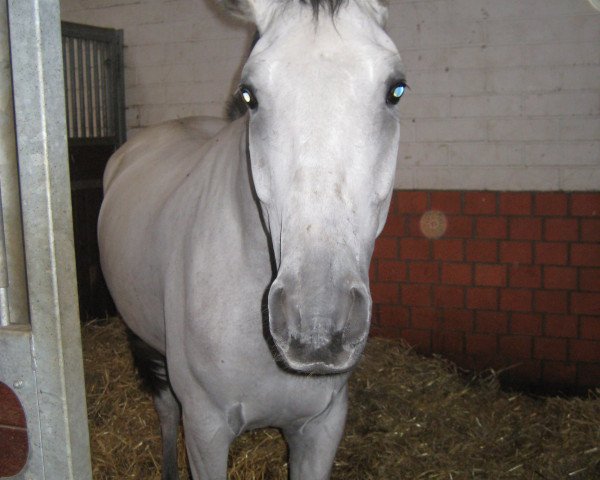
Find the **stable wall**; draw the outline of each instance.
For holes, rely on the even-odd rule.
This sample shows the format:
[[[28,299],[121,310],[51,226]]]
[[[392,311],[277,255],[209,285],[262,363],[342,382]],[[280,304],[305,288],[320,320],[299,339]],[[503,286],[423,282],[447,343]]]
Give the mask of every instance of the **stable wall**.
[[[375,333],[404,337],[424,352],[445,354],[468,368],[519,366],[506,372],[508,380],[570,387],[600,385],[600,301],[598,289],[600,146],[600,17],[587,0],[390,0],[388,29],[404,60],[410,89],[401,102],[402,128],[395,195],[386,229],[378,242],[372,269]],[[127,123],[130,136],[139,128],[162,120],[196,114],[222,116],[250,43],[253,29],[226,19],[206,0],[62,0],[63,20],[124,29]],[[449,230],[438,240],[426,239],[416,225],[423,212],[432,209],[445,212]]]
[[[388,30],[403,56],[410,90],[402,101],[402,138],[396,187],[402,189],[599,190],[600,180],[600,14],[585,0],[390,0]],[[253,29],[224,18],[209,0],[62,0],[62,18],[70,21],[124,29],[127,123],[130,134],[140,127],[173,118],[197,114],[223,116],[225,103],[237,82],[236,76],[249,49]]]
[[[406,64],[411,90],[403,101],[402,112],[404,119],[396,186],[403,189],[536,190],[598,190],[600,186],[600,36],[600,14],[585,0],[418,0],[392,2],[389,28]]]
[[[504,382],[552,389],[577,390],[600,385],[600,193],[455,191],[416,190],[395,192],[386,226],[376,245],[370,273],[374,307],[372,332],[376,335],[404,338],[420,352],[442,354],[468,369],[508,369],[501,375]],[[428,219],[427,211],[443,212],[444,216]]]

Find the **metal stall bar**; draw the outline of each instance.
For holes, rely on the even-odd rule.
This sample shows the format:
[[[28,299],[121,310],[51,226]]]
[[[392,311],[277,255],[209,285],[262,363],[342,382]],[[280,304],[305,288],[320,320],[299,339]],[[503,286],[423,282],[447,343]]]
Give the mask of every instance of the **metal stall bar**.
[[[117,147],[124,143],[126,131],[125,126],[123,59],[123,32],[118,30],[76,24],[68,22],[62,22],[62,32],[68,73],[65,74],[68,100],[69,140],[79,143],[89,144],[91,139],[97,139],[102,143],[112,142]],[[77,128],[70,128],[73,123]]]
[[[107,73],[105,69],[101,67],[100,72],[100,82],[98,85],[98,89],[99,95],[102,99],[102,109],[100,115],[102,126],[102,135],[106,137],[111,135],[108,123],[108,115],[106,105],[109,103],[106,97],[107,87]],[[103,66],[106,64],[107,58],[106,52],[107,48],[105,45],[102,45],[99,51],[99,64]]]
[[[87,125],[87,137],[93,137],[98,135],[94,131],[94,109],[92,100],[93,90],[91,63],[91,55],[90,50],[91,42],[88,40],[84,41],[85,46],[84,55],[85,79],[86,101]]]
[[[74,43],[77,49],[76,61],[77,69],[76,67],[77,75],[77,86],[75,90],[77,97],[79,118],[80,118],[80,132],[79,136],[84,137],[86,136],[86,126],[85,103],[85,94],[84,75],[85,73],[83,55],[83,40],[77,39]]]
[[[29,441],[29,458],[24,470],[14,478],[29,480],[91,480],[91,472],[80,332],[76,288],[67,150],[61,44],[59,0],[8,0],[0,5],[8,5],[8,18],[19,179],[26,281],[30,325],[0,327],[0,379],[14,388],[26,412]],[[6,23],[6,13],[0,10],[0,23]],[[8,42],[1,46],[7,50]]]
[[[69,94],[70,104],[69,110],[71,121],[71,128],[69,135],[73,137],[79,137],[78,119],[77,94],[75,51],[75,39],[70,39],[69,46],[70,46],[69,51],[69,76],[70,80],[69,84],[70,90]]]
[[[113,56],[116,60],[116,64],[113,72],[115,88],[115,98],[113,102],[115,114],[115,136],[120,146],[126,141],[125,91],[124,80],[124,64],[123,51],[124,41],[123,30],[118,30],[115,41],[112,46],[113,52]]]
[[[93,81],[94,89],[93,87],[94,110],[94,131],[96,137],[102,137],[101,118],[101,114],[100,114],[102,107],[100,96],[99,70],[100,70],[98,53],[99,47],[98,43],[94,42],[92,45],[92,57],[90,61],[93,71]]]
[[[69,70],[68,67],[69,64],[67,54],[68,48],[64,41],[63,44],[62,50],[63,60],[63,82],[65,86],[65,92],[69,92],[69,80],[67,74]],[[65,108],[68,113],[69,107],[69,102],[70,100],[67,94],[65,97]],[[67,115],[67,131],[69,136],[71,129],[70,123],[68,119],[70,115]]]

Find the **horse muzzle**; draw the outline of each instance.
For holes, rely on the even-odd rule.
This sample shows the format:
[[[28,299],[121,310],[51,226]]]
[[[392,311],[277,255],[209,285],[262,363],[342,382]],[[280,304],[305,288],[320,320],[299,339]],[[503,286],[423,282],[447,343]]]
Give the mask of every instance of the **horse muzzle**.
[[[280,360],[291,370],[309,374],[329,374],[342,373],[350,370],[355,366],[366,343],[370,323],[371,299],[367,286],[363,282],[357,281],[342,282],[347,286],[340,288],[328,285],[313,289],[302,288],[299,281],[291,282],[278,277],[272,284],[268,298],[270,332]]]

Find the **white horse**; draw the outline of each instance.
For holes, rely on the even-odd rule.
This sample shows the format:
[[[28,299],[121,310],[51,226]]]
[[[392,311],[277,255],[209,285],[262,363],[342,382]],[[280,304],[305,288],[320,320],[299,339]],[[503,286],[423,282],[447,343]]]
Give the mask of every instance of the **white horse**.
[[[111,158],[104,177],[105,198],[98,223],[103,272],[121,315],[133,333],[134,356],[158,409],[163,439],[163,479],[177,479],[175,443],[181,413],[189,459],[194,479],[225,480],[229,445],[236,436],[249,429],[268,426],[280,427],[288,443],[291,480],[321,480],[329,477],[337,447],[343,432],[347,407],[347,380],[367,341],[371,307],[368,272],[376,235],[383,229],[392,192],[399,137],[398,103],[406,84],[398,51],[383,29],[387,9],[377,0],[229,0],[222,0],[226,8],[256,24],[260,36],[244,68],[239,92],[249,112],[232,123],[206,118],[185,119],[150,128],[128,142]]]

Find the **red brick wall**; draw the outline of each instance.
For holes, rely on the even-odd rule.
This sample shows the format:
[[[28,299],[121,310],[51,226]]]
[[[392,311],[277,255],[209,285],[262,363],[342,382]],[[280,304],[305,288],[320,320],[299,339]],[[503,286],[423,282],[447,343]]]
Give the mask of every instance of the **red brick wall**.
[[[0,382],[0,477],[7,477],[15,475],[20,472],[26,463],[28,454],[28,440],[25,416],[21,405],[18,399],[12,390],[5,383]]]
[[[470,369],[501,368],[514,366],[502,375],[505,382],[552,388],[582,388],[600,385],[600,193],[524,192],[395,191],[386,227],[376,244],[371,270],[371,286],[373,297],[373,335],[402,337],[424,354],[439,353]],[[440,238],[427,238],[420,227],[422,215],[431,209],[444,212],[448,227]]]

